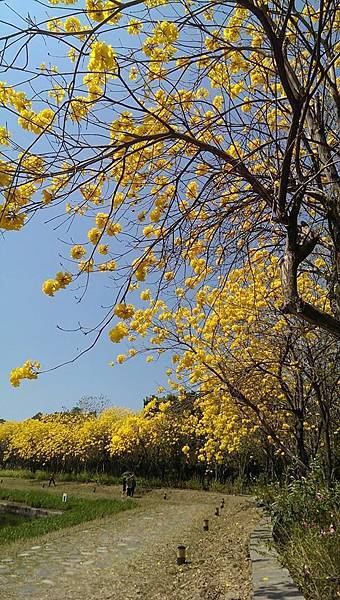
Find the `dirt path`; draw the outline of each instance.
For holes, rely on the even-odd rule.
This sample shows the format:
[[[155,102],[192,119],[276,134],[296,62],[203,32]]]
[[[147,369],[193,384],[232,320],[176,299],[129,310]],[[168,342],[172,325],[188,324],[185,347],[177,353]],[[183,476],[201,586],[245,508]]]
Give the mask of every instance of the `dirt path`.
[[[220,517],[214,516],[215,507],[221,503],[222,494],[175,490],[167,491],[167,499],[163,500],[163,492],[155,490],[137,501],[136,509],[118,514],[113,518],[106,518],[54,533],[36,540],[0,550],[0,600],[200,600],[249,600],[251,587],[249,575],[248,544],[249,536],[258,518],[257,511],[245,497],[225,496],[225,506]],[[188,547],[188,564],[181,567],[176,567],[176,547],[181,543]],[[203,532],[202,525],[205,517],[210,519],[210,532]]]

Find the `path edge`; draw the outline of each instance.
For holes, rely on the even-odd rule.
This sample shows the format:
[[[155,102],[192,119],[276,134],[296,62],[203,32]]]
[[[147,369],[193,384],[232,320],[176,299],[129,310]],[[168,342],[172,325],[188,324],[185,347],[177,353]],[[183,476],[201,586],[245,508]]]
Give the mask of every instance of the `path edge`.
[[[278,600],[305,600],[303,596],[293,581],[288,570],[279,563],[277,552],[273,549],[273,540],[271,518],[263,514],[251,535],[249,548],[252,572],[252,583],[253,587],[252,600]]]

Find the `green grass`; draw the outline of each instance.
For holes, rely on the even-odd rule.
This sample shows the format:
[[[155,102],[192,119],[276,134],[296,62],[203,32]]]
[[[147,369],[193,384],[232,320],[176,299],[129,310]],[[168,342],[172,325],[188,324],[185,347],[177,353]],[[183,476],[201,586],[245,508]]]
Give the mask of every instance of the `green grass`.
[[[122,481],[121,476],[104,473],[94,473],[85,470],[77,473],[76,472],[56,473],[55,477],[58,484],[63,482],[86,483],[94,483],[100,485],[121,485]],[[186,480],[178,480],[167,477],[163,479],[156,477],[143,477],[137,476],[138,488],[151,489],[169,487],[183,489],[202,490],[202,481],[197,477]],[[233,481],[227,481],[223,483],[212,481],[209,486],[210,491],[220,492],[228,494],[254,494],[254,486],[244,482],[240,478]],[[49,477],[49,472],[42,470],[31,471],[27,469],[0,469],[0,478],[18,478],[28,480],[47,481]]]
[[[9,477],[14,477],[23,478],[27,479],[34,478],[34,476],[33,472],[27,469],[0,469],[0,478]]]
[[[62,510],[63,514],[50,516],[42,518],[36,518],[24,521],[20,524],[4,526],[0,530],[0,545],[7,544],[19,540],[43,535],[52,531],[70,527],[86,521],[113,515],[123,510],[133,508],[134,502],[129,500],[103,499],[90,500],[83,498],[69,497],[67,503],[62,503],[61,496],[40,491],[31,491],[0,489],[0,500],[4,500],[22,503],[37,508],[55,509]]]

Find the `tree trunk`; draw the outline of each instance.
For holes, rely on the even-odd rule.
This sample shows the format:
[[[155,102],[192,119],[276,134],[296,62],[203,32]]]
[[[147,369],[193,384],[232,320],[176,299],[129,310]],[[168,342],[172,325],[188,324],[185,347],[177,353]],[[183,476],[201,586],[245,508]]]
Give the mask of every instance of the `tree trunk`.
[[[296,420],[295,428],[296,444],[296,451],[297,457],[302,464],[305,465],[305,470],[298,462],[297,470],[299,478],[305,475],[309,465],[309,459],[308,454],[305,447],[304,432],[304,419],[302,411],[298,410],[295,414]]]

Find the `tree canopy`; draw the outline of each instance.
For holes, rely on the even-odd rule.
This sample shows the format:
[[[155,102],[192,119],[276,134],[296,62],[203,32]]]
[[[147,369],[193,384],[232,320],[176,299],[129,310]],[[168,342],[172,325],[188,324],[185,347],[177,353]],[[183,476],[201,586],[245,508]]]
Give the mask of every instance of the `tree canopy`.
[[[63,233],[63,269],[42,283],[42,292],[51,297],[71,285],[83,299],[89,286],[108,285],[112,287],[112,304],[91,328],[80,324],[80,330],[91,336],[90,349],[104,333],[113,343],[128,342],[130,347],[116,358],[120,364],[140,350],[133,345],[138,335],[159,353],[170,350],[177,365],[175,387],[181,394],[181,377],[198,388],[200,408],[207,417],[213,440],[214,412],[225,416],[223,430],[233,430],[223,446],[232,449],[245,434],[263,427],[282,453],[289,447],[277,433],[291,419],[297,442],[297,459],[306,465],[301,426],[310,403],[318,404],[325,436],[331,407],[324,399],[336,383],[325,374],[337,354],[332,340],[340,339],[340,189],[338,167],[340,98],[338,87],[340,11],[335,0],[264,2],[260,0],[219,1],[197,0],[63,0],[51,0],[44,20],[27,18],[24,26],[5,24],[1,50],[0,101],[8,126],[1,126],[0,184],[1,188],[0,227],[16,235],[38,211],[45,211]],[[24,378],[36,379],[41,363],[30,360],[10,373],[14,387]],[[48,61],[37,65],[32,58],[37,46],[46,46]]]
[[[82,217],[87,227],[65,259],[65,270],[45,281],[42,291],[51,296],[74,281],[85,288],[96,271],[112,277],[120,300],[124,301],[132,280],[144,281],[153,270],[161,290],[175,277],[185,278],[187,287],[194,287],[213,274],[229,271],[233,263],[245,260],[250,247],[270,247],[282,260],[283,309],[339,337],[339,180],[337,170],[339,95],[337,87],[339,9],[333,0],[299,3],[226,2],[145,0],[122,2],[96,0],[52,2],[55,13],[39,23],[27,19],[27,28],[12,27],[2,38],[2,69],[8,82],[1,82],[0,100],[10,120],[17,115],[18,124],[29,135],[12,134],[3,126],[1,140],[4,146],[0,181],[3,191],[1,227],[18,231],[36,210],[58,208],[60,221],[69,224]],[[303,299],[297,290],[299,273],[310,268],[310,260],[317,248],[318,268],[327,288],[331,308],[326,311]],[[42,43],[56,56],[55,63],[31,64],[30,49]],[[105,327],[112,318],[111,310],[101,327]]]

